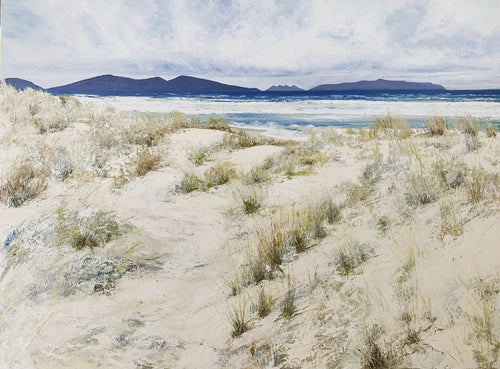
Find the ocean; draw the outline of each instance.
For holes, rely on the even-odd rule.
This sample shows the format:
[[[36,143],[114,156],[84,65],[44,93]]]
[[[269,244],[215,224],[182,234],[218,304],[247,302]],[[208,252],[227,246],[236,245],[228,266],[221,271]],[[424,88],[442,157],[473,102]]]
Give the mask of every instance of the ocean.
[[[158,93],[135,95],[119,92],[103,94],[76,94],[83,101],[113,106],[120,110],[167,114],[173,111],[179,111],[190,117],[198,118],[203,121],[210,116],[223,118],[235,126],[256,130],[268,135],[295,138],[302,136],[309,128],[330,126],[339,127],[366,127],[376,119],[389,113],[393,116],[406,119],[412,127],[422,127],[429,116],[441,116],[450,124],[469,115],[483,123],[489,120],[500,128],[500,90],[471,90],[467,91],[411,92],[406,93],[382,92],[324,92],[320,93],[304,92],[264,92],[247,94],[235,93],[226,94]]]

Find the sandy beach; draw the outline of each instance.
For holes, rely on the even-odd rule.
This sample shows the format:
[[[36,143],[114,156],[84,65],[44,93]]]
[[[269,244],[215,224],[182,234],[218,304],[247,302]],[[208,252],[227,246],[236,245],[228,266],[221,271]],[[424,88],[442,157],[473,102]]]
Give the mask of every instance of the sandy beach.
[[[139,114],[28,89],[19,93],[3,84],[1,88],[1,240],[0,368],[489,368],[500,367],[500,269],[500,142],[494,126],[480,127],[472,116],[449,123],[432,116],[426,128],[412,129],[397,116],[380,116],[369,129],[312,129],[306,141],[290,141],[246,132],[214,118],[204,123],[175,112],[166,118]]]

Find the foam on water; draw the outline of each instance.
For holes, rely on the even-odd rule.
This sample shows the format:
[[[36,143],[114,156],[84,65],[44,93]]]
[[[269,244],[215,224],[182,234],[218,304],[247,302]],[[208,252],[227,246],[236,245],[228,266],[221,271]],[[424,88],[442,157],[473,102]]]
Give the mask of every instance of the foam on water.
[[[481,120],[490,120],[496,124],[500,123],[500,103],[498,98],[480,98],[476,95],[470,94],[459,98],[442,96],[403,96],[393,95],[370,97],[353,95],[349,96],[283,96],[279,97],[267,96],[233,96],[173,95],[157,97],[139,96],[108,96],[76,95],[83,101],[113,106],[122,111],[137,111],[155,113],[169,113],[175,110],[203,120],[212,115],[223,117],[235,126],[259,130],[268,135],[299,139],[304,127],[343,126],[366,126],[376,118],[390,113],[408,119],[411,125],[421,125],[427,117],[436,115],[451,120],[470,115]]]

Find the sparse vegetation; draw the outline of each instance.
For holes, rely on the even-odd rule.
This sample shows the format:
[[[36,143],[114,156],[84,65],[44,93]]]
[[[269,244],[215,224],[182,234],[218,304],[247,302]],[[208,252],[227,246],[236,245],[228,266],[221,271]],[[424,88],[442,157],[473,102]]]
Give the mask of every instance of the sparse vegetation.
[[[0,190],[0,197],[5,204],[10,207],[19,207],[25,202],[38,196],[46,189],[46,181],[47,175],[45,171],[37,169],[29,162],[25,162],[11,169],[4,178]]]
[[[426,126],[427,133],[431,136],[440,136],[444,135],[448,128],[447,124],[446,123],[442,117],[437,116],[433,116],[428,118]]]
[[[152,152],[151,150],[145,149],[139,153],[136,166],[136,174],[139,176],[144,176],[150,171],[154,170],[158,168],[161,161],[161,156]]]
[[[450,200],[451,201],[441,202],[440,205],[441,229],[441,237],[444,237],[444,235],[449,234],[455,238],[459,237],[463,233],[462,222],[460,215],[454,203]]]
[[[362,369],[394,369],[398,368],[400,360],[395,353],[393,348],[386,343],[381,344],[378,342],[380,339],[376,327],[373,327],[371,331],[365,333],[364,338],[364,347],[361,353]]]
[[[274,303],[274,300],[271,294],[266,293],[265,289],[262,286],[259,291],[257,302],[254,307],[257,312],[258,316],[261,318],[263,318],[269,315],[271,311],[271,309]]]
[[[497,308],[497,296],[499,293],[499,287],[498,278],[495,277],[491,278],[477,278],[472,281],[470,288],[471,293],[470,302],[472,309],[472,313],[468,315],[471,326],[471,330],[469,339],[469,343],[472,347],[475,362],[481,368],[493,369],[497,362],[500,352],[500,338],[495,328],[495,323]]]
[[[205,171],[205,180],[206,184],[209,188],[212,187],[221,185],[226,183],[230,181],[231,179],[236,177],[236,171],[228,165],[218,164]]]
[[[97,211],[89,209],[85,212],[66,210],[61,206],[57,212],[57,221],[55,227],[56,240],[58,244],[68,244],[77,250],[81,250],[87,248],[94,248],[103,246],[114,238],[116,238],[124,233],[128,227],[126,224],[120,224],[113,212],[107,212],[100,210]]]
[[[289,287],[283,299],[281,307],[281,314],[284,318],[289,319],[294,316],[297,310],[295,303],[295,293],[294,289],[289,286]]]
[[[372,249],[368,246],[355,241],[352,241],[345,244],[334,256],[334,264],[337,271],[340,275],[347,276],[356,272],[356,269],[360,266],[371,257],[373,253]]]
[[[486,128],[486,134],[488,138],[495,138],[497,134],[497,129],[495,125],[493,125],[491,121],[488,121],[487,120],[485,130]]]
[[[237,337],[250,330],[250,325],[247,319],[246,315],[247,305],[247,301],[245,297],[242,297],[238,304],[237,304],[230,309],[229,319],[232,326],[232,334],[231,332],[233,338]]]
[[[182,179],[180,183],[181,184],[176,185],[176,192],[181,193],[189,193],[197,190],[201,188],[202,184],[202,181],[195,175],[190,173],[186,173]]]

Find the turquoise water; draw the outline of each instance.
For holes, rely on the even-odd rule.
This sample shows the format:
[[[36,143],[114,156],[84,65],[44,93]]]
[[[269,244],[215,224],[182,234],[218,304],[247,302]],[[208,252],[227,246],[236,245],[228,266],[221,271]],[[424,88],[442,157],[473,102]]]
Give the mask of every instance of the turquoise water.
[[[81,99],[114,106],[121,110],[131,110],[156,113],[168,113],[175,110],[182,112],[186,115],[204,120],[209,116],[221,117],[236,126],[264,131],[268,133],[302,131],[306,128],[331,126],[340,127],[367,126],[377,118],[388,114],[405,119],[414,127],[422,126],[429,116],[442,116],[450,124],[469,115],[483,123],[489,120],[500,127],[500,89],[486,91],[456,91],[420,93],[396,93],[371,92],[345,93],[284,93],[226,94],[156,94],[133,96],[124,94],[100,95],[76,95]]]

